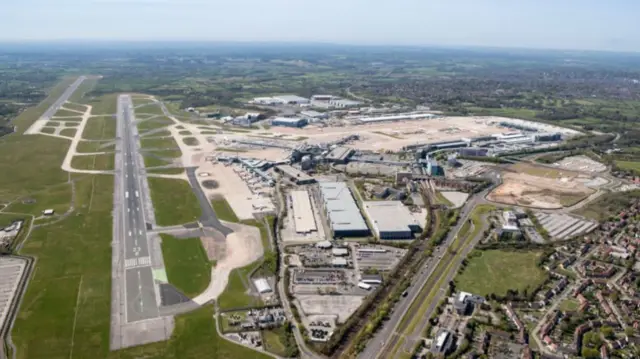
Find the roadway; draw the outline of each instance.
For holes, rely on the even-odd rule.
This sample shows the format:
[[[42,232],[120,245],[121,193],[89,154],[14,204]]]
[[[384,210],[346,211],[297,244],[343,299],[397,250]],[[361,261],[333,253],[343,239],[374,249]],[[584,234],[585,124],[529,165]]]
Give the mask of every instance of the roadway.
[[[488,190],[485,190],[469,199],[461,209],[459,219],[457,223],[449,232],[445,240],[438,246],[433,249],[434,257],[427,259],[413,281],[411,286],[407,289],[408,295],[397,302],[389,318],[377,332],[367,345],[364,351],[359,354],[358,358],[365,359],[383,357],[383,353],[389,353],[388,350],[393,348],[402,337],[396,333],[405,314],[410,319],[419,308],[419,305],[414,306],[414,313],[409,313],[409,309],[412,303],[418,299],[421,289],[424,287],[438,265],[446,250],[454,241],[461,227],[469,218],[470,213],[476,206],[485,202],[484,197]],[[434,300],[428,311],[429,313],[437,305],[438,301]],[[426,322],[430,314],[424,316]],[[457,265],[454,272],[457,272]],[[448,283],[449,279],[443,283]]]
[[[52,118],[55,114],[77,89],[84,80],[86,80],[86,76],[81,76],[73,82],[54,103],[40,116],[39,120],[48,120]]]
[[[131,97],[127,95],[121,95],[118,99],[118,124],[121,128],[122,139],[120,167],[118,173],[122,198],[121,205],[117,210],[122,219],[121,243],[124,251],[124,263],[125,303],[126,323],[135,322],[160,316],[153,276],[145,216],[143,204],[143,191],[140,177],[139,160],[133,122],[134,117]]]

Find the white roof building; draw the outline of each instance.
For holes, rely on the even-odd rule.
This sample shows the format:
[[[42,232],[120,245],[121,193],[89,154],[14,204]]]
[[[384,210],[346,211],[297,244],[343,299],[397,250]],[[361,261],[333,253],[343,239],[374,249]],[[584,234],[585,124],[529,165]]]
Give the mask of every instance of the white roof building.
[[[297,190],[291,192],[291,198],[294,221],[294,226],[297,233],[309,233],[317,231],[317,227],[310,200],[309,193],[305,190]]]
[[[363,203],[365,212],[373,227],[374,234],[381,239],[413,239],[413,233],[421,231],[421,226],[408,209],[401,201],[368,201]]]
[[[254,280],[254,284],[258,292],[262,294],[264,293],[268,293],[272,292],[272,289],[268,282],[265,278],[258,278]]]
[[[347,249],[345,248],[333,248],[332,250],[332,254],[335,256],[347,256],[349,253]]]

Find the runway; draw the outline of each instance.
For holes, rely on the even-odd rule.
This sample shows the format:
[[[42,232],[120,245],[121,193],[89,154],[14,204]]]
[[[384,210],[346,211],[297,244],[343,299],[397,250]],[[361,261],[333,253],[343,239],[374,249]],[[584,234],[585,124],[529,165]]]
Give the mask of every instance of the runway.
[[[144,214],[143,201],[144,192],[140,181],[139,158],[137,154],[135,134],[133,130],[133,123],[134,117],[131,97],[123,94],[119,99],[119,123],[122,127],[122,145],[120,177],[123,200],[119,209],[122,220],[122,240],[124,255],[126,319],[127,323],[158,317],[159,313],[155,286],[153,276],[151,259],[147,234],[147,225]]]
[[[77,89],[80,85],[86,78],[85,76],[81,76],[72,83],[54,103],[40,116],[39,120],[47,120],[51,119],[60,108],[71,96]]]

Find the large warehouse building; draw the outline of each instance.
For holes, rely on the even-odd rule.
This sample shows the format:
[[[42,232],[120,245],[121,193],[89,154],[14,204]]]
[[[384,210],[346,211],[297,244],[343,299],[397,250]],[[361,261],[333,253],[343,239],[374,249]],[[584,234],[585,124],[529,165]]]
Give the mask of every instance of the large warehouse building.
[[[317,231],[317,227],[314,216],[310,200],[309,193],[305,190],[297,190],[291,192],[291,203],[294,220],[295,229],[297,233],[309,233]]]
[[[414,239],[413,233],[421,232],[421,226],[408,209],[401,201],[368,201],[364,203],[364,210],[372,225],[375,236],[380,239]]]
[[[335,237],[365,237],[370,235],[370,231],[354,199],[350,190],[345,182],[325,182],[319,184],[323,204],[323,208],[326,212],[330,227]]]

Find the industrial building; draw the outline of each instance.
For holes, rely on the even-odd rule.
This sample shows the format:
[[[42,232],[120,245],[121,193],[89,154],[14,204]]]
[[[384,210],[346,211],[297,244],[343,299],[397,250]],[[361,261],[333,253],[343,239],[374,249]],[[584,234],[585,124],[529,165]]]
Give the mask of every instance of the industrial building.
[[[329,117],[327,113],[324,113],[312,110],[308,110],[300,112],[300,117],[304,118],[313,119],[326,119]]]
[[[332,149],[325,157],[326,161],[338,164],[345,164],[348,160],[354,153],[355,151],[348,147],[344,147],[340,146]]]
[[[562,140],[562,135],[559,133],[538,133],[534,135],[535,141],[539,142],[554,141],[558,141]]]
[[[333,95],[313,95],[311,98],[312,101],[323,101],[327,102],[331,101],[334,97]]]
[[[427,174],[431,176],[443,176],[444,174],[444,170],[443,168],[437,161],[429,159],[427,162]]]
[[[365,212],[372,225],[375,236],[380,239],[412,239],[414,233],[418,233],[422,230],[420,225],[408,209],[401,201],[368,201],[363,203]]]
[[[307,104],[311,101],[307,98],[302,97],[295,95],[277,95],[279,96],[274,96],[275,99],[280,101],[284,104],[297,105],[303,104]]]
[[[295,190],[297,191],[292,191],[290,195],[292,212],[294,220],[294,226],[297,233],[305,234],[317,231],[317,226],[311,204],[309,193],[305,190]]]
[[[436,355],[443,355],[449,354],[452,350],[456,341],[454,335],[446,329],[440,329],[437,334],[432,344],[431,351],[433,353]]]
[[[290,118],[278,117],[280,118],[275,118],[271,120],[271,125],[275,126],[292,127],[297,128],[301,128],[307,125],[308,124],[308,120],[303,118]]]
[[[345,182],[322,182],[319,185],[324,211],[326,212],[329,224],[334,236],[339,237],[365,237],[370,235],[370,231],[354,199],[350,190]]]
[[[412,120],[431,119],[438,117],[433,114],[401,114],[399,115],[379,116],[375,117],[371,117],[359,118],[358,121],[365,123],[381,122],[390,121]]]
[[[335,98],[333,98],[329,100],[329,105],[333,107],[340,108],[346,108],[359,106],[362,102],[345,99]]]
[[[265,278],[258,278],[253,281],[255,286],[257,290],[260,294],[268,293],[272,293],[272,289],[268,282]]]
[[[460,156],[477,157],[484,157],[488,155],[489,150],[488,148],[472,147],[467,147],[465,148],[461,148],[457,150],[457,151]]]
[[[275,167],[275,171],[286,177],[288,179],[299,185],[315,183],[316,179],[308,175],[300,170],[289,165],[280,165]]]

